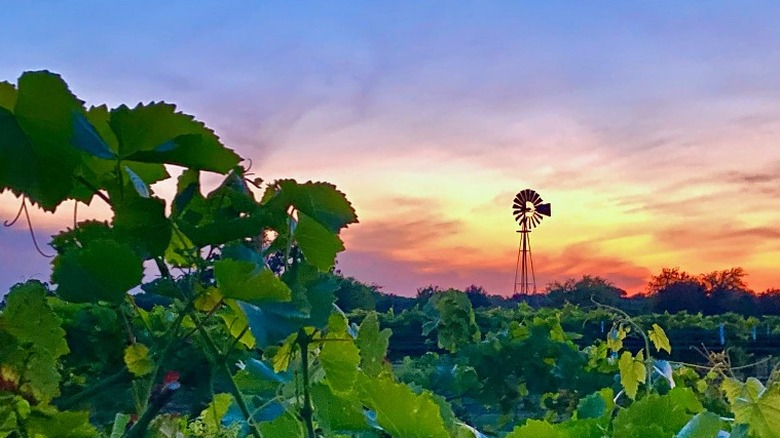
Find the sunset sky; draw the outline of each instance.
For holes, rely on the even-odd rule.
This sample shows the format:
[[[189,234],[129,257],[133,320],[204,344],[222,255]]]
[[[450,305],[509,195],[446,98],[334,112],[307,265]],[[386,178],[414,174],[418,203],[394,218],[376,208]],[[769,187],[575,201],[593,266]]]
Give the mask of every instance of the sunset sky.
[[[553,215],[531,234],[539,289],[551,281],[597,274],[632,292],[642,292],[649,276],[674,265],[695,274],[741,265],[749,274],[748,284],[758,292],[780,283],[780,2],[311,2],[19,2],[4,4],[0,29],[0,80],[15,82],[24,70],[48,69],[62,74],[75,93],[89,105],[169,101],[213,127],[227,145],[254,162],[253,171],[267,180],[284,177],[331,181],[351,198],[361,221],[343,233],[347,251],[339,256],[338,269],[363,281],[383,285],[385,291],[408,296],[427,284],[461,288],[477,283],[493,294],[512,294],[518,238],[510,204],[516,192],[530,186],[552,205]],[[0,291],[28,278],[49,279],[49,261],[34,251],[25,224],[0,229]],[[38,238],[43,242],[71,221],[71,206],[57,214],[31,213]],[[0,196],[0,220],[14,217],[20,202],[7,193]]]

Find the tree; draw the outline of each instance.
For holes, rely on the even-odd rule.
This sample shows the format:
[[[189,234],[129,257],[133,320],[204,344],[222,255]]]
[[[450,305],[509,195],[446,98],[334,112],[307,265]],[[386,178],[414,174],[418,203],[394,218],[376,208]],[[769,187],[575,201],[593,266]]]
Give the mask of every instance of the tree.
[[[756,304],[757,312],[763,315],[780,315],[780,289],[773,288],[765,291],[756,296],[755,300]]]
[[[672,268],[663,268],[660,274],[652,277],[651,278],[647,286],[649,295],[655,294],[676,283],[682,283],[692,281],[697,281],[695,277],[684,271],[681,271],[679,267]]]
[[[473,308],[481,308],[490,307],[492,303],[488,296],[486,290],[481,286],[471,285],[465,289],[465,293],[471,303]]]
[[[700,281],[704,286],[708,296],[708,303],[704,310],[704,314],[717,314],[729,312],[735,312],[748,315],[753,315],[756,311],[753,293],[749,289],[744,279],[747,275],[741,267],[737,267],[726,270],[716,271],[700,275]]]
[[[546,290],[547,296],[552,306],[561,306],[567,302],[573,304],[584,306],[591,306],[595,302],[612,306],[618,306],[626,295],[625,290],[615,287],[611,282],[598,276],[594,277],[589,275],[585,275],[580,280],[569,279],[562,283],[558,282],[554,282],[547,286]]]
[[[376,301],[375,297],[377,286],[369,286],[351,277],[343,277],[339,275],[334,275],[337,283],[337,288],[334,292],[336,296],[336,304],[347,313],[357,309],[368,310],[375,310],[376,306]]]

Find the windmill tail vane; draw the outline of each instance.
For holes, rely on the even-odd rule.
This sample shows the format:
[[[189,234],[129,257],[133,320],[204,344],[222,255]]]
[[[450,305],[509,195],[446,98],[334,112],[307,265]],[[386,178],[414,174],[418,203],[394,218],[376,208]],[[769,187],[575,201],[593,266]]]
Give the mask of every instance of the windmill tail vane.
[[[545,203],[539,194],[531,189],[524,189],[515,196],[513,203],[513,216],[520,226],[520,230],[516,231],[521,235],[515,274],[514,293],[527,294],[536,292],[536,284],[530,240],[530,231],[540,224],[543,218],[551,216],[551,203]]]

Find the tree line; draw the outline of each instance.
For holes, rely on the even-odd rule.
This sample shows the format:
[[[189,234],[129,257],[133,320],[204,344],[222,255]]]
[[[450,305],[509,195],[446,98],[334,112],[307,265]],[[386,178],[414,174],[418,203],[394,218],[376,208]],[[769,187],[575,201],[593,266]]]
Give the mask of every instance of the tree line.
[[[474,308],[503,307],[514,307],[520,302],[525,302],[535,307],[552,307],[563,306],[566,302],[586,307],[601,304],[615,307],[632,314],[675,312],[700,313],[704,315],[714,315],[732,312],[748,316],[780,315],[780,289],[772,288],[759,293],[751,290],[746,283],[747,274],[743,268],[739,267],[699,274],[692,274],[676,267],[662,269],[660,273],[651,277],[644,292],[629,296],[625,290],[615,286],[612,282],[598,276],[585,275],[578,279],[573,278],[548,284],[542,294],[528,295],[515,294],[509,297],[489,294],[482,286],[472,285],[461,291],[453,289],[445,290],[433,285],[419,288],[415,297],[406,297],[384,293],[381,285],[364,283],[354,278],[335,273],[339,286],[336,292],[337,304],[346,311],[362,309],[399,312],[419,304],[424,305],[433,294],[446,291],[457,291],[465,294]]]

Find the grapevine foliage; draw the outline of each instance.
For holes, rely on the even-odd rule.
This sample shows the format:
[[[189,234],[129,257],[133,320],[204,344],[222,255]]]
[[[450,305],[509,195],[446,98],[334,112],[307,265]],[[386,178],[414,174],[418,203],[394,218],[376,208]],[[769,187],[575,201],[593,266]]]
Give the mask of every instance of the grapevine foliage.
[[[776,382],[741,381],[719,369],[701,380],[695,371],[657,360],[656,355],[671,352],[671,343],[660,323],[645,331],[639,322],[620,314],[605,340],[581,351],[561,323],[560,314],[533,313],[521,306],[508,321],[493,321],[491,330],[481,330],[469,299],[455,290],[438,293],[408,313],[420,319],[418,327],[442,350],[392,366],[387,360],[392,335],[375,312],[364,315],[357,325],[334,304],[338,282],[333,270],[337,253],[345,249],[339,233],[358,219],[346,196],[329,183],[279,180],[261,187],[248,179],[240,157],[201,122],[166,103],[86,107],[60,76],[47,71],[25,72],[15,84],[0,82],[0,187],[47,211],[56,211],[66,201],[106,203],[113,213],[110,221],[83,220],[53,236],[51,285],[33,280],[12,287],[0,309],[0,436],[59,437],[314,437],[483,438],[481,430],[507,437],[700,437],[729,432],[734,436],[776,437],[780,428],[780,393]],[[173,167],[181,169],[172,199],[156,195],[153,184],[170,180]],[[201,184],[205,171],[220,175],[221,183],[207,194]],[[496,421],[483,421],[468,412],[477,405]],[[631,350],[627,340],[639,335],[646,347]],[[721,404],[706,398],[715,391]]]

